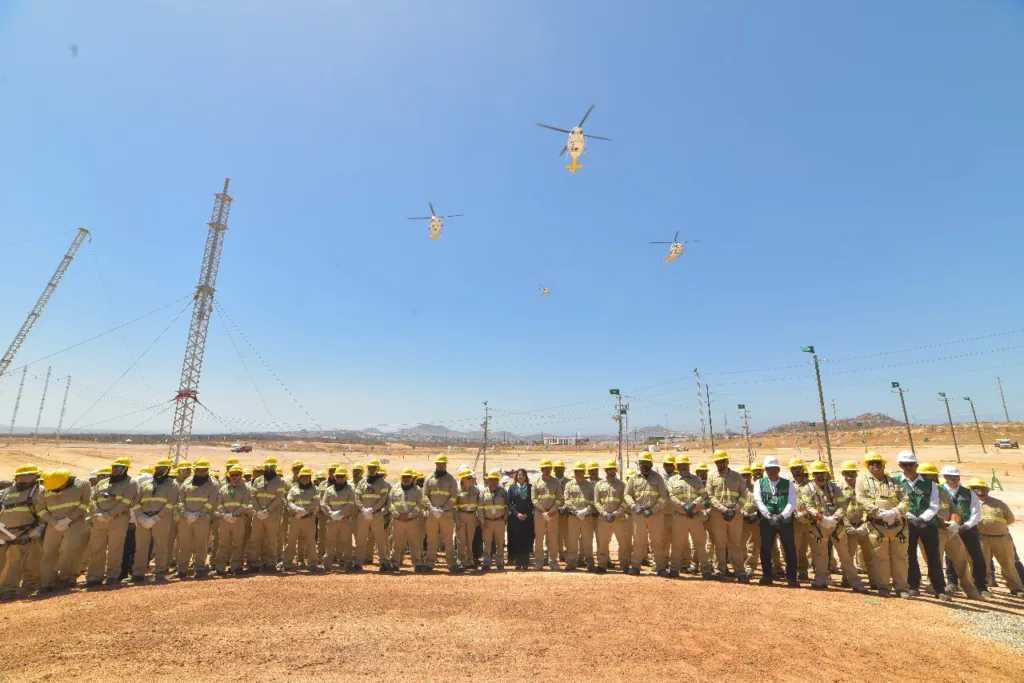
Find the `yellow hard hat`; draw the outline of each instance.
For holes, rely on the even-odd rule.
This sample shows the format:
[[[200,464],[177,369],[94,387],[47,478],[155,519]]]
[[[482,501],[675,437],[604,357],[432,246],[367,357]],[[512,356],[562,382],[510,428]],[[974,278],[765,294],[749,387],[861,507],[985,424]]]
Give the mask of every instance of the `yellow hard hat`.
[[[578,471],[585,472],[587,468],[587,464],[583,461],[577,461],[574,466],[573,469],[574,472]]]
[[[587,469],[588,471],[592,470],[596,470],[600,469],[600,464],[596,461],[592,461],[587,464]]]
[[[750,465],[743,465],[738,471],[740,475],[746,474],[752,476],[753,473]]]
[[[335,470],[340,466],[339,463],[329,463],[327,467],[327,471],[330,472],[331,470]]]
[[[334,475],[336,477],[341,476],[347,478],[348,476],[348,472],[347,468],[339,465],[335,470]]]
[[[313,476],[313,472],[311,468],[307,466],[302,466],[298,474],[299,477],[304,476]]]
[[[879,453],[875,452],[868,452],[864,457],[864,461],[865,465],[871,462],[880,462],[884,463],[885,461]]]
[[[496,469],[493,469],[487,473],[486,478],[487,479],[500,480],[501,476],[500,471]]]
[[[378,458],[373,458],[368,461],[368,467],[380,467],[380,462]]]
[[[167,468],[173,467],[172,461],[168,458],[164,458],[156,461],[155,467],[169,467]]]
[[[676,458],[673,454],[669,453],[662,456],[662,464],[669,464],[676,465]]]
[[[968,483],[968,488],[972,489],[977,488],[989,488],[989,484],[983,480],[979,478],[972,478]]]
[[[687,455],[677,455],[675,461],[677,466],[684,464],[690,465],[690,461]]]
[[[305,467],[305,465],[303,461],[299,460],[294,460],[291,465],[291,470],[297,469],[301,469]]]
[[[649,462],[653,464],[653,457],[649,451],[644,451],[639,454],[638,462]]]
[[[145,466],[140,469],[140,474],[149,474],[151,475],[155,473],[155,467],[151,466]]]
[[[125,457],[121,457],[114,460],[111,467],[120,467],[129,468],[131,463],[129,458]]]
[[[760,472],[764,472],[764,466],[759,462],[755,461],[751,466],[752,473],[760,471]]]
[[[23,464],[17,468],[15,472],[15,477],[20,476],[33,474],[38,475],[39,471],[38,467],[34,464]]]
[[[716,462],[721,460],[725,460],[729,457],[726,451],[722,450],[716,450],[713,456],[713,461]]]
[[[326,479],[327,477],[327,471],[325,470],[320,470],[316,473],[317,478],[321,478]]]
[[[106,465],[101,467],[97,470],[97,474],[102,475],[112,475],[112,469],[110,465]]]
[[[353,473],[357,472],[357,471],[361,472],[365,471],[365,469],[364,465],[357,463],[352,466],[352,469]]]
[[[43,486],[49,491],[55,491],[66,484],[71,475],[69,470],[65,469],[60,469],[48,472],[43,478]]]
[[[386,468],[382,467],[378,467],[378,473],[382,476],[386,476],[387,472]]]
[[[170,477],[177,477],[178,475],[178,468],[171,467],[169,473],[168,473]]]
[[[448,464],[448,459],[447,455],[443,453],[439,453],[434,462],[439,463]]]
[[[698,463],[695,468],[695,471],[708,471],[709,468],[706,464],[702,462],[698,462]]]
[[[253,473],[258,472],[264,472],[264,465],[258,463],[253,466],[252,471]]]
[[[243,476],[253,476],[253,472],[252,470],[248,468],[244,468],[243,471]]]
[[[267,456],[264,461],[264,465],[272,465],[276,467],[279,464],[275,456]]]
[[[828,473],[828,469],[825,463],[819,460],[814,462],[809,469],[809,472],[813,474],[818,473]]]
[[[565,463],[561,460],[557,460],[553,462],[553,467],[558,468],[565,468]]]
[[[614,459],[610,459],[605,462],[603,469],[607,471],[608,470],[617,470],[618,468],[616,461]]]
[[[938,475],[939,471],[934,464],[928,462],[924,462],[919,464],[918,473],[923,474],[929,474]]]
[[[552,463],[550,459],[546,458],[545,458],[541,460],[540,461],[539,466],[541,469],[546,468],[550,468],[552,467]]]
[[[845,461],[841,464],[840,471],[841,473],[850,472],[858,472],[858,466],[856,462],[851,460],[847,460],[849,461]]]
[[[463,468],[458,471],[458,475],[460,479],[468,477],[472,477],[473,475],[472,471],[467,468]]]
[[[235,473],[244,474],[244,470],[241,465],[236,463],[229,468],[227,473],[230,475]]]
[[[235,464],[239,464],[239,461],[237,457],[231,457],[227,459],[225,464],[226,468],[229,468],[230,466]]]
[[[415,471],[411,468],[407,467],[402,470],[401,475],[403,477],[415,477]]]
[[[191,461],[186,460],[180,462],[178,468],[181,469],[192,469],[193,466]]]
[[[210,469],[210,464],[208,460],[204,458],[200,458],[195,461],[194,465],[194,469]]]
[[[806,467],[805,466],[802,460],[798,458],[794,458],[789,461],[788,466],[789,469],[800,468]]]

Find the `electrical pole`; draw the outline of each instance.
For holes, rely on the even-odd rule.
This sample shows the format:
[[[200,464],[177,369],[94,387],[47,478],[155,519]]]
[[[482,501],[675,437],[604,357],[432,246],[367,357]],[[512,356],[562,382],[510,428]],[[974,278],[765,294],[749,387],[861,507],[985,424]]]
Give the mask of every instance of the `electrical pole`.
[[[820,375],[819,360],[813,346],[800,347],[802,351],[812,354],[816,377],[820,408],[823,424],[829,468],[830,472],[834,471],[833,466],[831,448],[827,422],[827,418]]]
[[[724,426],[725,434],[727,439],[731,438],[731,434],[729,428],[727,415],[727,411],[723,411]]]
[[[45,404],[46,396],[52,371],[52,365],[48,369],[44,384],[44,386],[36,424],[32,436],[32,444],[35,445],[43,411]]]
[[[831,402],[831,405],[833,409],[833,423],[835,426],[838,422],[836,408],[836,403],[834,397]]]
[[[612,418],[618,422],[618,436],[617,459],[617,465],[620,472],[623,472],[622,438],[623,432],[623,417],[626,412],[623,407],[621,395],[619,389],[609,389],[610,395],[616,396],[617,400],[616,414]]]
[[[997,383],[999,390],[1004,411],[1005,420],[1008,424],[1010,421],[1005,401],[1005,397],[1001,383],[1001,379],[997,376]]]
[[[964,400],[969,402],[971,406],[972,413],[975,423],[980,442],[982,447],[983,453],[987,453],[986,447],[976,412],[973,402],[970,397],[964,397]]]
[[[20,381],[10,427],[8,442],[7,442],[6,447],[10,447],[13,440],[13,433],[18,412],[23,388],[27,374],[28,366],[24,366],[21,381]]]
[[[715,449],[714,436],[712,415],[709,388],[707,384],[703,387],[705,388],[708,412],[708,422],[710,434],[711,447],[713,453]]]
[[[949,424],[951,431],[958,464],[961,462],[955,429],[952,420],[948,400],[944,392],[939,392],[940,398],[945,404]]]
[[[63,401],[59,420],[55,436],[55,446],[60,447],[60,435],[66,410],[66,406],[72,377],[69,374],[67,378],[66,388]]]
[[[745,404],[739,404],[738,409],[742,411],[744,435],[745,437],[748,454],[748,465],[751,465],[753,461],[753,456],[751,446],[749,433],[748,414]]]
[[[701,430],[701,449],[704,450],[705,446],[706,432],[706,428],[704,416],[704,397],[702,396],[700,376],[698,371],[695,367],[694,372],[696,378],[698,405],[700,418]]]
[[[487,451],[488,439],[489,413],[488,402],[484,400],[483,404],[485,407],[485,413],[484,420],[482,424],[483,432],[483,445],[482,449],[483,469],[483,476],[486,477],[487,469]]]
[[[904,398],[905,389],[901,388],[898,382],[890,382],[894,393],[899,393],[902,409],[904,415],[906,428],[911,450],[916,456],[916,451],[913,440],[911,427]]]

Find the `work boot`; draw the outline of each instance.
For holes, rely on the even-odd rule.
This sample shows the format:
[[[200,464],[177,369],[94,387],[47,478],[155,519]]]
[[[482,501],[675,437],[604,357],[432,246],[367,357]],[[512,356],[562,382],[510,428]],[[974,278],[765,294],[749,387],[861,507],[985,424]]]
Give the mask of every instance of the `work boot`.
[[[888,588],[879,588],[878,591],[879,597],[886,598],[892,597],[892,591]]]
[[[812,590],[821,591],[827,591],[829,587],[825,584],[812,584],[811,587]]]
[[[595,573],[600,574],[606,574],[608,570],[603,566],[599,566],[595,568]]]
[[[788,580],[787,583],[787,587],[794,588],[799,588],[800,584],[799,580]]]
[[[460,566],[454,566],[449,569],[450,574],[461,574],[465,573],[465,568],[464,568]]]
[[[797,577],[799,581],[809,581],[809,576],[807,570],[800,570]]]
[[[662,568],[657,571],[657,576],[664,578],[670,578],[670,574],[669,570]]]
[[[563,571],[566,572],[573,572],[577,571],[577,566],[573,563],[569,563],[564,567]]]
[[[176,571],[173,576],[179,580],[187,580],[188,576],[187,572],[183,571]]]
[[[912,591],[908,590],[902,590],[898,592],[899,597],[903,599],[911,599],[914,597]]]
[[[380,565],[379,570],[378,568],[378,573],[389,573],[390,571],[390,567],[386,565]]]
[[[769,577],[762,577],[759,581],[759,585],[764,586],[770,586],[774,584],[773,578]]]
[[[641,572],[640,568],[638,567],[631,567],[628,571],[629,575],[634,576],[640,576]]]
[[[853,592],[859,594],[868,594],[869,592],[867,588],[866,588],[862,585],[861,585],[854,588],[853,587]]]
[[[709,571],[705,572],[701,572],[701,576],[702,580],[716,580],[717,577],[712,573],[712,572]]]
[[[943,602],[950,603],[952,602],[952,597],[945,593],[941,593],[940,595],[939,593],[939,600]]]
[[[750,577],[745,574],[738,574],[737,579],[738,583],[745,584],[749,584],[750,582]]]
[[[42,596],[53,592],[56,590],[55,586],[43,586],[37,591],[37,595]]]
[[[849,588],[850,586],[849,582],[844,576],[841,581],[840,586],[843,588]]]
[[[228,576],[228,572],[224,569],[217,569],[215,572],[218,577],[226,577]]]
[[[108,578],[104,581],[104,585],[109,586],[121,586],[121,581],[117,578]]]

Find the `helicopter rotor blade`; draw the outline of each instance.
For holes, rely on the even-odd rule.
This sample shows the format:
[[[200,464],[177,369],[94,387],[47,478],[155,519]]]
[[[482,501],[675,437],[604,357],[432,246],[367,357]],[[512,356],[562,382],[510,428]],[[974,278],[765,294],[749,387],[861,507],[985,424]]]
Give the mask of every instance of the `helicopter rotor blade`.
[[[698,243],[701,241],[699,240],[688,240],[681,242],[685,244],[688,243]]]
[[[582,127],[584,123],[591,113],[596,105],[592,104],[582,119],[578,127],[582,128]]]
[[[560,156],[564,155],[567,151],[567,146],[564,146],[560,152],[559,152],[558,156]]]
[[[432,205],[432,202],[428,201],[428,205],[431,211],[431,214],[432,216],[436,215],[436,211],[434,209]]]
[[[463,214],[455,214],[451,215],[443,216],[443,218],[460,217],[465,215]]]
[[[648,242],[651,244],[673,244],[673,242],[658,241],[656,242]]]
[[[559,128],[537,122],[537,126],[549,129],[562,133],[569,134],[571,131]]]
[[[406,219],[413,220],[429,220],[433,217],[427,216],[429,217],[409,217]]]
[[[613,141],[612,139],[605,137],[598,136],[594,135],[586,134],[584,136],[585,138],[602,140],[605,141]]]
[[[679,231],[677,231],[673,239],[673,242],[678,242],[678,239]]]

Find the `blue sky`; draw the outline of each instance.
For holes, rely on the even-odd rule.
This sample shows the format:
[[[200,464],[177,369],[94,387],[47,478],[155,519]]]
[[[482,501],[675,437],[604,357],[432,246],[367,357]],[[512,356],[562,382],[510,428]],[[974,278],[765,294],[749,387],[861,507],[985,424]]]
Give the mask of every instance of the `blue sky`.
[[[209,409],[235,426],[351,427],[426,422],[475,429],[485,399],[495,410],[494,429],[523,432],[612,432],[610,386],[632,393],[631,424],[698,428],[693,367],[711,384],[716,424],[738,425],[736,403],[748,405],[753,428],[818,415],[813,372],[799,346],[813,343],[822,355],[826,398],[843,414],[900,411],[888,382],[902,381],[914,419],[928,422],[944,415],[934,392],[949,392],[957,418],[970,415],[960,396],[972,395],[983,419],[1002,416],[994,377],[1002,377],[1012,417],[1024,417],[1024,336],[1016,260],[1024,221],[1024,100],[1018,82],[1024,55],[1024,6],[1015,2],[718,3],[519,2],[177,2],[7,2],[0,5],[0,249],[0,344],[16,332],[79,225],[94,232],[13,366],[34,361],[190,294],[197,278],[213,194],[230,175],[234,200],[216,298],[237,329],[213,317],[200,394]],[[177,387],[190,312],[183,301],[110,335],[31,365],[17,425],[34,424],[46,369],[74,376],[65,425],[169,430],[168,402]],[[557,155],[564,138],[533,123],[571,127],[595,103],[586,131],[616,140],[593,143],[574,179]],[[459,213],[436,244],[426,239],[426,224],[404,218],[426,213],[429,199],[440,213]],[[702,241],[669,265],[651,240],[668,240],[675,232]],[[19,377],[0,380],[0,424],[8,424]],[[239,329],[307,411],[303,411],[237,333]],[[48,397],[43,426],[56,424],[60,390]],[[225,428],[200,410],[196,431]],[[539,297],[540,284],[554,284],[551,297]]]

